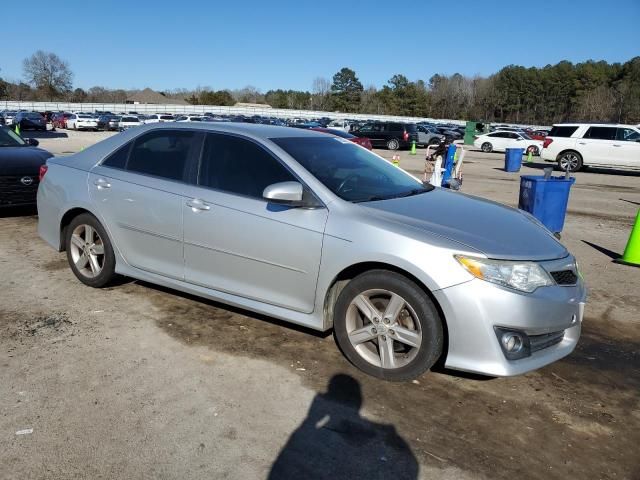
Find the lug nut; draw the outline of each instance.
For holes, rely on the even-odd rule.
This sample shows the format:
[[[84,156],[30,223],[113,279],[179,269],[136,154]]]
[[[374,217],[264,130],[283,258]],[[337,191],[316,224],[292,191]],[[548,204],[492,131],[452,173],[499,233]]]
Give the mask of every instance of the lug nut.
[[[379,317],[378,319],[377,317],[373,319],[374,323],[379,323],[380,319],[379,321]]]
[[[389,324],[389,320],[388,318],[384,318],[384,322],[385,324]]]
[[[377,330],[376,328],[372,328],[372,334],[377,334]]]
[[[384,341],[388,340],[387,339],[386,335],[382,335],[382,340]]]
[[[390,335],[394,335],[395,333],[396,332],[392,329],[390,329],[389,332]]]

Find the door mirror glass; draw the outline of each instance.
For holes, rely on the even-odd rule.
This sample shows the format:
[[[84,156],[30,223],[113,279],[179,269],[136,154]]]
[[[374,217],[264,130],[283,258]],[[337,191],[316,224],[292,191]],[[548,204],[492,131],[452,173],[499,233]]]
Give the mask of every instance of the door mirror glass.
[[[269,185],[263,190],[263,198],[270,202],[296,206],[302,205],[303,195],[303,186],[299,182],[291,181],[286,182],[281,182]]]
[[[34,147],[39,145],[39,141],[37,139],[31,138],[29,138],[25,140],[27,144]]]

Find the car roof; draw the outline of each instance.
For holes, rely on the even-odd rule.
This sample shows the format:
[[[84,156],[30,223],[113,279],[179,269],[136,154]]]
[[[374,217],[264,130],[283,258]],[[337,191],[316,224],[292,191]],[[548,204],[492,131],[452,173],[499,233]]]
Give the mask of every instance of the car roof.
[[[59,163],[84,170],[88,170],[104,158],[126,143],[147,132],[168,129],[202,130],[204,131],[226,133],[242,135],[262,142],[277,138],[305,137],[316,138],[327,138],[327,134],[306,129],[259,124],[238,123],[230,122],[206,122],[202,123],[196,122],[167,122],[163,123],[142,124],[136,128],[132,128],[94,144],[75,154],[50,160],[53,163]]]
[[[555,127],[558,126],[573,126],[577,127],[584,126],[589,126],[610,127],[633,128],[638,128],[637,125],[628,124],[608,123],[556,123],[552,125]]]
[[[317,137],[320,133],[304,129],[261,124],[230,122],[200,123],[172,123],[149,124],[151,125],[143,127],[145,131],[159,129],[173,129],[177,128],[205,130],[242,134],[256,138],[266,140],[273,138],[300,137]]]

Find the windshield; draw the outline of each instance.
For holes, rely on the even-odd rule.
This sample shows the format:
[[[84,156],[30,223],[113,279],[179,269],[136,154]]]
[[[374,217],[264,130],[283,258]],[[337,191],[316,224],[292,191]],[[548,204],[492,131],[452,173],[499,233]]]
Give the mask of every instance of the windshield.
[[[352,202],[363,202],[402,197],[430,191],[432,187],[426,186],[410,175],[376,155],[350,141],[335,137],[319,138],[276,138],[270,139],[284,150],[336,195],[345,200]]]
[[[13,131],[7,128],[0,128],[0,147],[7,147],[22,146],[27,145],[25,141]]]

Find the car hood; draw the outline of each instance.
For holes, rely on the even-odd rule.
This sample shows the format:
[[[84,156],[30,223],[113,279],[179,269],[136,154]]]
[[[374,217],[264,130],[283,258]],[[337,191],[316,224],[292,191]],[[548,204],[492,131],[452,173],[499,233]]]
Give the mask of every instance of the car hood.
[[[45,161],[53,156],[50,152],[36,147],[28,147],[0,147],[0,175],[7,175],[27,173],[33,173],[37,174],[40,166],[47,162]]]
[[[481,252],[490,258],[521,260],[546,260],[562,258],[568,255],[566,248],[545,228],[533,217],[521,211],[495,202],[440,188],[436,188],[429,192],[413,196],[359,204],[378,218],[382,217],[395,223],[402,223],[449,239]]]

